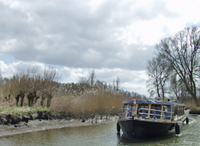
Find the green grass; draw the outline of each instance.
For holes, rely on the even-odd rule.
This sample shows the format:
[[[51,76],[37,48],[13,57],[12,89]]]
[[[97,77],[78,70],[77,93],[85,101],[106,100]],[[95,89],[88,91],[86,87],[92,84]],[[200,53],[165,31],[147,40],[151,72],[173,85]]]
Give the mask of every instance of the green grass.
[[[37,111],[45,111],[50,112],[50,109],[40,107],[38,108],[30,107],[26,106],[28,107],[23,107],[9,106],[1,106],[0,109],[0,114],[22,114],[35,113]]]

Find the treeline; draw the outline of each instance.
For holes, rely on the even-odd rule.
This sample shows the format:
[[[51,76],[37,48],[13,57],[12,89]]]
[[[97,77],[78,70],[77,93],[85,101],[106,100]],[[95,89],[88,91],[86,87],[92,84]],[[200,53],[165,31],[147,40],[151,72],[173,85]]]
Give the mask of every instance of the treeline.
[[[199,85],[200,69],[200,31],[198,27],[194,26],[194,27],[185,28],[185,29],[177,33],[171,37],[163,39],[156,45],[155,57],[148,61],[147,71],[148,73],[149,79],[147,82],[147,86],[152,96],[156,94],[157,96],[162,98],[164,101],[166,97],[174,97],[179,100],[193,100],[198,107],[198,100]]]
[[[90,108],[82,107],[83,101],[90,103],[88,106],[95,105],[100,108],[93,109],[93,113],[102,110],[103,111],[107,111],[113,106],[116,110],[122,106],[122,101],[126,99],[135,97],[139,99],[140,98],[146,98],[146,96],[138,94],[134,92],[130,92],[120,89],[120,79],[113,80],[112,85],[102,81],[99,81],[96,77],[94,70],[93,70],[88,78],[84,77],[79,78],[78,83],[60,83],[58,74],[56,69],[48,68],[41,70],[37,67],[33,67],[26,70],[20,71],[14,75],[10,78],[4,78],[0,75],[0,83],[1,103],[12,105],[21,106],[39,106],[51,108],[56,112],[65,111],[71,112],[74,110],[71,106],[78,106],[83,108],[76,112],[80,114],[80,110],[91,110]],[[93,103],[89,102],[93,100]],[[116,100],[114,104],[115,98]],[[102,103],[102,105],[99,104]]]
[[[109,83],[109,84],[103,81],[101,81],[96,78],[95,71],[93,70],[89,76],[88,78],[84,77],[80,77],[78,81],[78,83],[71,83],[63,84],[61,85],[62,89],[61,91],[65,94],[75,94],[79,95],[83,93],[85,91],[91,90],[100,89],[111,92],[114,96],[116,93],[120,93],[123,97],[130,98],[137,97],[135,98],[141,99],[145,99],[147,98],[146,95],[142,95],[137,93],[137,92],[122,90],[124,89],[120,89],[120,79],[118,76],[117,78],[113,80],[112,84]]]
[[[11,78],[4,78],[0,75],[0,88],[2,102],[4,102],[13,103],[15,100],[15,105],[18,106],[23,106],[26,104],[31,107],[32,106],[37,103],[38,99],[40,99],[40,105],[44,107],[44,102],[46,99],[46,106],[50,108],[51,100],[53,97],[53,93],[58,89],[59,85],[59,84],[56,80],[56,70],[54,69],[47,68],[42,71],[41,71],[36,67],[32,67],[34,68],[29,68],[23,72],[19,72],[16,74]],[[25,100],[27,100],[27,103],[25,103]]]

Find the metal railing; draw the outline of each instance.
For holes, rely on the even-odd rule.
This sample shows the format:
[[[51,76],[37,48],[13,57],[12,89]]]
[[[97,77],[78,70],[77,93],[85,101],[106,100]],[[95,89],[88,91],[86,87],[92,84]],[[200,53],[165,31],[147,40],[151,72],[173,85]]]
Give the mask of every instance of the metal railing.
[[[141,108],[138,110],[138,117],[141,118],[147,119],[148,118],[157,119],[161,119],[161,115],[162,117],[162,119],[170,120],[172,116],[171,117],[171,113],[173,116],[173,112],[164,111],[156,109]]]
[[[173,112],[164,111],[155,109],[141,108],[139,108],[137,113],[138,117],[139,118],[146,119],[150,118],[151,119],[161,119],[161,115],[162,117],[162,119],[166,120],[170,120],[172,118],[173,120]],[[132,118],[135,112],[135,110],[131,111],[128,111],[130,110],[126,108],[122,108],[118,110],[118,115],[120,119],[123,118]]]

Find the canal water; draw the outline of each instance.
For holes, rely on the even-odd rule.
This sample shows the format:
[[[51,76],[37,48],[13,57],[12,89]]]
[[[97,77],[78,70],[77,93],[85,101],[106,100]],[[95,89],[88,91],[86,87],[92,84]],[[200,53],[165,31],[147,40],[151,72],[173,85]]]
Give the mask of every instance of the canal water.
[[[187,125],[185,124],[181,130],[181,134],[177,136],[177,135],[173,134],[165,137],[152,139],[140,140],[131,140],[123,137],[121,131],[121,134],[117,134],[116,129],[116,121],[106,123],[102,123],[98,125],[85,126],[79,127],[71,127],[59,129],[41,131],[33,132],[28,133],[9,136],[0,137],[0,146],[58,146],[200,146],[200,115],[189,115],[189,124]]]

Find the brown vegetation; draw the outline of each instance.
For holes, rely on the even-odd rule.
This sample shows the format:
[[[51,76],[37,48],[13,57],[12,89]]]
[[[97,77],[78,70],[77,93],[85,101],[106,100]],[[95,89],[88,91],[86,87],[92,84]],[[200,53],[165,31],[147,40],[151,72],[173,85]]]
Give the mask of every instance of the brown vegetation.
[[[46,69],[41,72],[36,68],[32,68],[22,73],[18,73],[9,79],[0,77],[0,88],[1,92],[0,97],[0,105],[28,107],[33,107],[37,108],[42,107],[46,107],[50,109],[53,113],[65,115],[69,117],[82,118],[86,118],[93,117],[97,115],[100,116],[113,114],[117,114],[118,109],[122,108],[122,102],[125,100],[130,100],[134,97],[141,98],[139,94],[133,92],[131,93],[126,91],[119,90],[119,78],[117,79],[116,84],[113,81],[113,85],[108,85],[105,83],[95,79],[96,77],[94,71],[90,75],[88,80],[85,79],[78,83],[70,83],[66,84],[60,83],[57,80],[56,69]]]
[[[122,108],[122,103],[123,101],[128,99],[127,97],[123,97],[121,93],[118,93],[114,94],[110,91],[100,91],[97,89],[95,90],[89,90],[84,92],[84,93],[77,97],[73,95],[69,95],[60,97],[53,98],[51,107],[51,111],[53,111],[57,113],[59,112],[63,112],[67,115],[69,116],[87,118],[92,117],[96,115],[104,115],[117,114],[117,110],[121,108]]]

